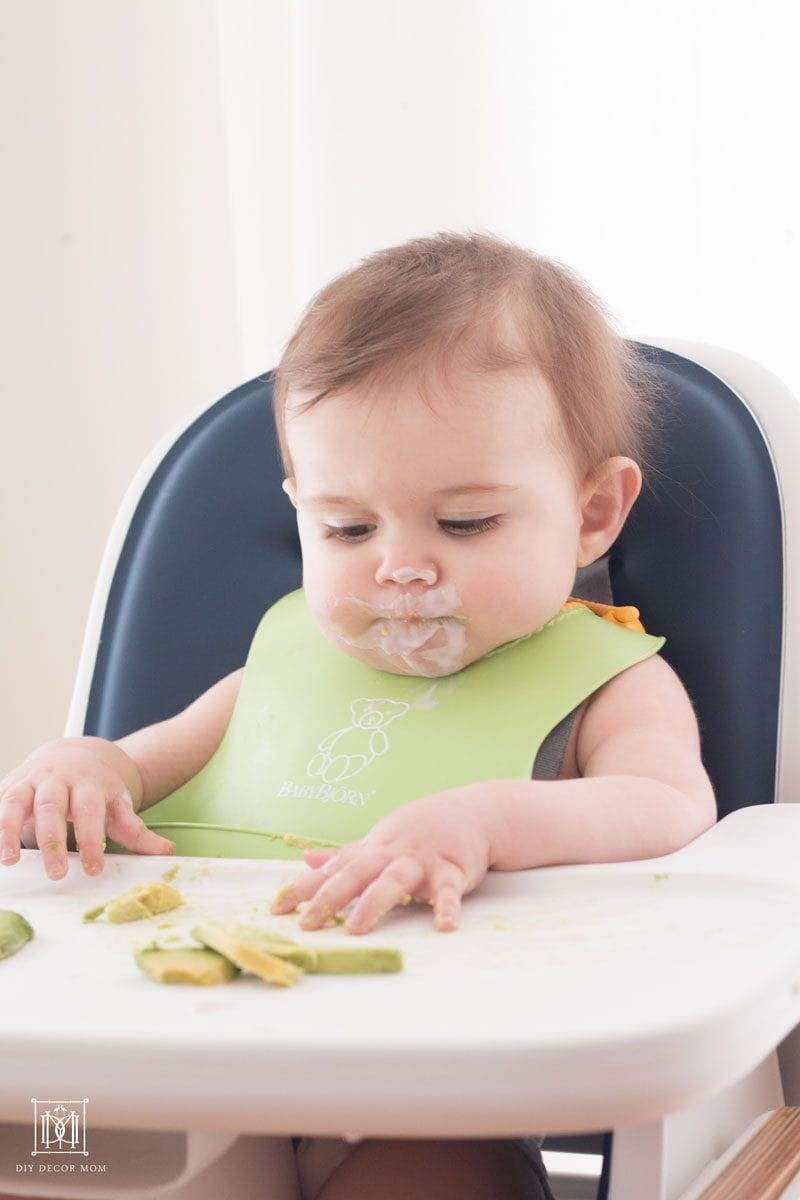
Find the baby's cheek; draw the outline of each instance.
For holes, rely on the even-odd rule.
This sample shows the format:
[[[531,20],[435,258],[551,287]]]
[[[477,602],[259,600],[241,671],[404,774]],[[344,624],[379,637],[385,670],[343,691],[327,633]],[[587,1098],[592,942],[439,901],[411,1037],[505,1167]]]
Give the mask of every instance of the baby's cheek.
[[[327,630],[330,636],[348,641],[364,633],[375,618],[373,613],[369,612],[367,604],[354,596],[341,594],[328,600],[324,607],[322,607],[317,618],[320,625]]]
[[[550,612],[550,601],[542,598],[540,589],[525,588],[525,581],[508,574],[505,583],[495,587],[494,582],[481,590],[480,596],[473,598],[470,625],[470,638],[472,649],[482,656],[504,643],[526,636],[552,616],[560,605]]]
[[[331,642],[341,649],[345,648],[336,631],[332,626],[329,613],[326,604],[316,599],[313,594],[306,591],[306,599],[311,617],[314,623],[327,640]]]

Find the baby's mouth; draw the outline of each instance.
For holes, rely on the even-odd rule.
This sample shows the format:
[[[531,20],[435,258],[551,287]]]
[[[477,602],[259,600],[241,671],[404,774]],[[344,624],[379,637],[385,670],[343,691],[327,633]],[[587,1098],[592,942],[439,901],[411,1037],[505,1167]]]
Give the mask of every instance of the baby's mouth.
[[[402,622],[410,625],[426,621],[454,620],[461,603],[453,585],[448,584],[417,594],[406,592],[399,593],[384,601],[365,601],[353,595],[335,598],[330,607],[330,618],[333,629],[346,639],[361,635],[373,622]]]
[[[372,643],[373,639],[377,639],[378,643],[382,640],[391,646],[390,653],[412,653],[443,632],[447,618],[430,619],[414,617],[389,618],[381,618],[374,622],[364,636]]]
[[[463,663],[466,634],[465,623],[453,614],[461,605],[453,585],[445,585],[419,595],[401,593],[382,605],[371,604],[352,596],[338,598],[332,603],[331,628],[346,644],[376,653],[396,670],[400,663],[406,672],[426,676],[446,675],[458,670]]]
[[[404,669],[413,674],[433,677],[450,674],[459,669],[463,662],[466,632],[463,622],[449,616],[435,619],[382,618],[373,622],[365,633],[359,637],[344,639],[358,648],[376,652],[391,665],[401,664]]]

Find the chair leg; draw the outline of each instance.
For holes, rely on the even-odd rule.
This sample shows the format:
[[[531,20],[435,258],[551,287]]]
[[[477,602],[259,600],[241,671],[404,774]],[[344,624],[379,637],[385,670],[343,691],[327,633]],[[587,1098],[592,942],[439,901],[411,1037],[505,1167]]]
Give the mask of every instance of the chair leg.
[[[665,1200],[665,1121],[657,1121],[648,1125],[616,1130],[613,1135],[613,1150],[608,1171],[607,1196],[611,1200]]]
[[[789,1184],[797,1178],[800,1171],[800,1107],[782,1107],[759,1119],[734,1147],[732,1154],[724,1157],[721,1163],[705,1172],[683,1200],[780,1200]]]
[[[610,1178],[611,1162],[613,1151],[613,1136],[610,1132],[603,1136],[603,1159],[601,1173],[598,1185],[597,1200],[608,1200]]]
[[[623,1127],[615,1130],[607,1200],[690,1200],[685,1191],[693,1181],[698,1181],[703,1170],[741,1137],[759,1115],[777,1108],[785,1103],[776,1053],[772,1052],[749,1073],[719,1093],[693,1106],[647,1125]]]

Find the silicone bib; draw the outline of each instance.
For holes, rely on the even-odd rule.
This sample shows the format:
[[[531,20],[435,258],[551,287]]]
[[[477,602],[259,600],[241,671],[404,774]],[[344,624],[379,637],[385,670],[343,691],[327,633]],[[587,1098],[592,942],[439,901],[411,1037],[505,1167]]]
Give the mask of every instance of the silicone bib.
[[[502,647],[453,675],[434,679],[385,673],[354,660],[329,643],[311,619],[301,590],[282,598],[262,619],[251,646],[239,695],[227,732],[213,757],[193,779],[143,814],[147,824],[176,841],[178,854],[235,857],[298,857],[301,851],[273,835],[287,834],[342,843],[362,837],[383,814],[415,798],[475,781],[504,778],[529,778],[537,750],[551,728],[611,677],[657,652],[665,640],[614,625],[581,607],[564,611],[532,635]]]

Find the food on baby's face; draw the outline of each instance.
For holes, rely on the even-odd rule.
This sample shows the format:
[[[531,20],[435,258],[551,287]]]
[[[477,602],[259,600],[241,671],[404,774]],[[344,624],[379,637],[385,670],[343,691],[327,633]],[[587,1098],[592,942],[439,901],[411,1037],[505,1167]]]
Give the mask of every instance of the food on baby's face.
[[[0,910],[0,960],[9,957],[21,949],[34,935],[33,928],[21,914],[11,910]]]
[[[110,902],[95,907],[84,913],[83,918],[85,922],[93,921],[104,912],[107,920],[112,923],[122,923],[144,919],[172,910],[183,904],[183,897],[177,890],[166,883],[155,881],[137,885]]]
[[[238,973],[237,967],[226,957],[206,947],[179,948],[171,949],[149,946],[138,951],[135,956],[136,963],[148,976],[161,983],[182,983],[206,986],[227,983]]]

